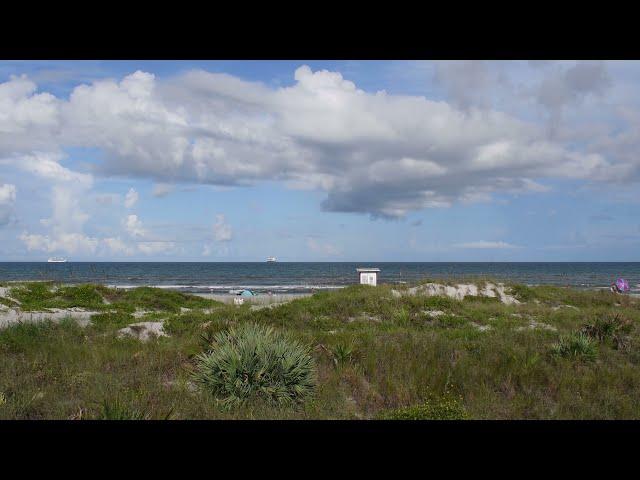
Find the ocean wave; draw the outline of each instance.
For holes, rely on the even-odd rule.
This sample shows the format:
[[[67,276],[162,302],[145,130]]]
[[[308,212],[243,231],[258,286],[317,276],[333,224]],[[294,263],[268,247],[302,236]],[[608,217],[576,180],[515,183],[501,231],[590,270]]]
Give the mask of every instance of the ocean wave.
[[[134,285],[128,284],[111,284],[106,286],[110,288],[125,289],[130,289],[145,286],[155,288],[177,290],[200,290],[204,291],[217,290],[221,291],[245,289],[254,290],[330,290],[343,288],[347,285],[303,285],[299,284],[291,285],[245,285],[241,284],[225,285],[176,285],[154,284],[138,284]]]

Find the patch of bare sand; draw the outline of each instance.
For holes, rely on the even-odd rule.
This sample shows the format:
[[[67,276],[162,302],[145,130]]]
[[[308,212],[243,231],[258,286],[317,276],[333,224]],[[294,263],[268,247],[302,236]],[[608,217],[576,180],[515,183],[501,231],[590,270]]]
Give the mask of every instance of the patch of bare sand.
[[[392,296],[397,298],[404,295],[445,296],[459,300],[469,296],[481,296],[495,298],[497,297],[503,304],[519,304],[520,302],[513,296],[507,293],[504,284],[501,283],[495,284],[488,282],[481,288],[474,284],[458,284],[454,286],[434,283],[428,283],[412,287],[403,292],[395,289],[391,291]]]
[[[4,328],[17,323],[34,323],[46,321],[58,322],[64,319],[69,318],[74,319],[80,326],[87,326],[90,322],[91,316],[100,313],[93,311],[86,311],[78,308],[62,309],[57,309],[53,308],[48,311],[30,311],[26,312],[19,310],[10,308],[0,312],[0,328]]]
[[[163,322],[138,322],[118,330],[118,337],[130,336],[144,342],[157,337],[169,337],[163,330]]]

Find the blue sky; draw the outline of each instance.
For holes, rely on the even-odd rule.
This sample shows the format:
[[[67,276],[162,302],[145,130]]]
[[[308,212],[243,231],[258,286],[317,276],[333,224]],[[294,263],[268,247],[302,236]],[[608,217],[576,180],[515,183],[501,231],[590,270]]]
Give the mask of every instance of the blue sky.
[[[547,62],[301,61],[86,61],[0,62],[0,261],[40,261],[57,254],[73,260],[183,261],[260,261],[273,254],[283,261],[637,261],[640,244],[639,192],[640,166],[640,64],[636,62]]]

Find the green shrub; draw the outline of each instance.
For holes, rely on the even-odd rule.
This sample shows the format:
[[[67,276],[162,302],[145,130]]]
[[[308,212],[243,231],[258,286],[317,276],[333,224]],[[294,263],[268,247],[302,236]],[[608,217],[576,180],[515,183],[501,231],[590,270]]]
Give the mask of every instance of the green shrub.
[[[246,323],[232,329],[215,334],[208,351],[196,357],[196,368],[192,378],[202,389],[211,393],[227,408],[243,405],[249,401],[257,400],[276,405],[288,405],[300,402],[312,394],[315,387],[315,368],[309,349],[272,328],[252,323]]]
[[[46,308],[46,306],[58,306],[56,305],[49,305],[56,295],[51,290],[52,283],[47,282],[30,282],[11,288],[10,292],[10,296],[19,301],[21,310],[36,310]]]
[[[377,418],[387,420],[460,420],[469,418],[462,403],[462,397],[457,397],[447,392],[442,397],[429,396],[424,402],[420,404],[398,409],[382,412]]]
[[[569,335],[560,337],[559,341],[552,345],[552,354],[564,357],[588,360],[594,360],[597,355],[597,346],[595,342],[592,338],[581,332],[579,333],[573,333]]]
[[[218,302],[197,296],[183,293],[166,289],[150,287],[138,287],[133,289],[118,292],[118,302],[114,302],[114,306],[129,308],[132,306],[147,310],[158,310],[178,313],[182,307],[189,308],[204,308],[221,305]]]
[[[630,320],[626,319],[619,314],[615,314],[597,318],[594,322],[586,325],[582,328],[581,332],[593,339],[603,343],[607,342],[611,342],[616,349],[624,350],[629,348],[630,344],[630,334],[633,329],[633,324]]]
[[[409,310],[404,308],[405,307],[400,307],[395,311],[394,318],[397,323],[401,325],[406,325],[411,319],[411,315]]]
[[[347,344],[341,343],[330,349],[335,367],[338,368],[348,364],[352,363],[354,359],[355,347],[351,344]]]
[[[91,316],[92,325],[98,330],[115,329],[123,328],[132,323],[135,323],[135,317],[129,313],[121,312],[107,312],[103,313],[97,314]]]
[[[67,307],[101,308],[104,304],[103,299],[96,286],[88,284],[73,286],[59,288],[55,293],[60,298],[62,303]]]
[[[525,285],[518,284],[511,286],[510,291],[512,295],[522,302],[528,302],[536,298],[535,290],[532,288]]]

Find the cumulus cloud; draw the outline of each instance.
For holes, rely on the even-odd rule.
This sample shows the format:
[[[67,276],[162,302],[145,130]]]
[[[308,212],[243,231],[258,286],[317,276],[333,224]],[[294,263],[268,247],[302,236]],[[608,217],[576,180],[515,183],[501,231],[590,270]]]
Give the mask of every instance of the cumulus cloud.
[[[156,181],[155,193],[163,194],[162,184],[188,182],[218,185],[249,185],[262,180],[282,181],[291,187],[317,189],[327,193],[321,207],[329,211],[365,213],[377,217],[397,218],[419,209],[446,207],[458,202],[490,201],[495,193],[532,193],[544,191],[544,178],[572,178],[603,181],[637,178],[639,166],[636,158],[617,164],[616,156],[604,156],[600,150],[584,151],[546,139],[541,127],[489,108],[476,109],[481,99],[464,97],[466,90],[483,87],[488,80],[484,64],[455,64],[441,71],[456,99],[451,104],[422,97],[365,92],[337,72],[311,70],[307,65],[297,69],[291,86],[274,88],[228,75],[195,70],[161,82],[149,73],[138,71],[119,80],[107,79],[75,87],[67,100],[36,92],[34,84],[24,78],[10,80],[0,88],[0,105],[6,105],[0,136],[0,151],[20,151],[23,132],[34,132],[29,151],[46,145],[92,147],[104,152],[104,160],[93,173],[143,177]],[[545,108],[557,109],[606,91],[609,77],[601,64],[580,62],[553,75],[535,88],[532,93]],[[59,162],[29,167],[33,169],[51,169],[51,175],[64,173]]]
[[[32,152],[31,154],[12,156],[0,160],[0,164],[10,165],[26,172],[45,185],[50,186],[50,196],[51,214],[50,218],[41,219],[40,224],[50,229],[48,234],[33,233],[26,231],[19,237],[24,243],[28,250],[38,250],[50,252],[59,251],[69,253],[94,253],[98,244],[98,239],[85,235],[82,228],[91,216],[84,211],[82,204],[84,197],[93,184],[93,175],[71,170],[60,163],[64,158],[62,154],[47,152]]]
[[[48,235],[34,234],[23,232],[19,238],[23,241],[28,251],[36,250],[37,251],[56,252],[60,251],[73,254],[77,253],[86,254],[91,254],[95,252],[99,242],[97,238],[89,237],[81,233],[73,233],[57,232],[52,238]]]
[[[9,81],[0,84],[0,156],[42,150],[55,149],[58,144],[56,137],[59,132],[60,124],[59,106],[61,102],[49,93],[36,93],[37,87],[35,83],[24,76],[12,76]]]
[[[94,177],[90,174],[77,172],[65,167],[60,163],[63,159],[64,155],[57,153],[36,151],[29,154],[5,157],[0,159],[0,165],[10,165],[42,179],[48,180],[53,183],[63,183],[71,185],[77,188],[88,188],[92,186]]]
[[[232,227],[227,223],[223,214],[217,214],[216,217],[216,221],[213,228],[214,239],[218,242],[227,242],[231,240],[233,236]]]
[[[506,249],[519,248],[515,245],[513,245],[503,241],[473,241],[475,242],[470,242],[454,244],[454,247],[468,249]]]
[[[134,188],[130,188],[125,197],[125,201],[124,203],[126,208],[132,208],[137,202],[139,197],[138,193]]]
[[[146,235],[146,230],[143,228],[142,223],[135,214],[131,214],[126,217],[124,224],[126,231],[133,237],[142,237]]]

